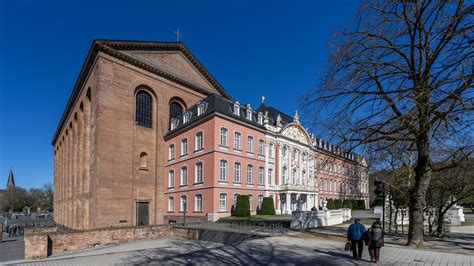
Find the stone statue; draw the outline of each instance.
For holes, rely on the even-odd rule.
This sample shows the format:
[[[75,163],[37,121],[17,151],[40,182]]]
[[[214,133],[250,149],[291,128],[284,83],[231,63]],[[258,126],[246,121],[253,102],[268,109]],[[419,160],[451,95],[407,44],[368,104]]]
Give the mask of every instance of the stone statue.
[[[298,211],[302,211],[302,205],[304,201],[303,200],[301,197],[301,195],[297,198],[296,203],[296,210]]]

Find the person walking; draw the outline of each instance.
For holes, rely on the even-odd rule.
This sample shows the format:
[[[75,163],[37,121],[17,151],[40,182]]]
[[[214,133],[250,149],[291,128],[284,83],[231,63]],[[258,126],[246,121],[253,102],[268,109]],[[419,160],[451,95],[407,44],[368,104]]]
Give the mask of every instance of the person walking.
[[[366,231],[366,229],[364,225],[360,223],[360,219],[356,218],[354,223],[350,225],[348,229],[347,234],[348,241],[350,241],[352,246],[353,258],[357,260],[361,260],[363,249],[363,236]]]
[[[368,248],[371,259],[371,262],[377,263],[379,262],[380,254],[380,250],[381,248],[384,244],[384,234],[380,221],[375,221],[371,227],[368,231]]]

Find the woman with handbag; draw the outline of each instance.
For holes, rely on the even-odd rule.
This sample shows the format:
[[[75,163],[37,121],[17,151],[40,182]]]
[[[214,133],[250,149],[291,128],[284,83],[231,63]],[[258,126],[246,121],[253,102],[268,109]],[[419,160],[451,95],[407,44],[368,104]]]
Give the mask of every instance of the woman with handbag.
[[[371,259],[371,262],[377,263],[379,262],[380,254],[380,250],[383,245],[384,247],[384,234],[380,221],[375,221],[371,227],[368,231],[366,239],[366,245],[368,245],[368,248]]]

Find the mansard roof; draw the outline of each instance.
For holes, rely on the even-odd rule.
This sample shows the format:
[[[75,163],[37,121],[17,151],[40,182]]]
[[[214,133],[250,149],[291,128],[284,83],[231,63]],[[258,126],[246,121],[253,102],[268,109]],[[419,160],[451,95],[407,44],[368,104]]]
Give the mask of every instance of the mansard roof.
[[[228,99],[217,94],[212,94],[191,107],[183,112],[180,116],[176,117],[176,127],[166,133],[165,137],[178,131],[193,124],[206,118],[213,114],[220,114],[249,125],[258,128],[262,130],[266,129],[263,124],[258,124],[258,112],[252,110],[252,116],[251,120],[247,119],[247,112],[248,108],[247,105],[242,105],[237,102],[232,101]],[[239,104],[239,115],[234,114],[234,104]],[[203,105],[204,111],[202,114],[198,115],[198,106]],[[188,122],[184,123],[184,115],[190,115]]]
[[[14,176],[12,171],[11,168],[8,176],[8,179],[6,187],[8,188],[9,187],[15,187],[15,185]]]
[[[267,106],[263,103],[258,107],[257,111],[262,112],[264,115],[266,111],[267,112],[269,123],[276,126],[276,122],[278,114],[280,115],[282,124],[284,126],[293,122],[293,117],[290,116],[273,107],[269,106]]]
[[[112,40],[98,39],[93,41],[90,49],[82,67],[75,85],[54,135],[52,141],[53,146],[63,126],[66,122],[70,113],[74,106],[92,67],[99,52],[102,52],[109,55],[167,79],[174,82],[206,95],[211,95],[215,92],[195,82],[186,79],[174,72],[164,68],[142,58],[132,55],[131,51],[175,52],[181,53],[192,65],[212,86],[219,94],[228,99],[233,99],[230,95],[217,81],[198,60],[182,42],[165,42],[143,41],[117,40]]]

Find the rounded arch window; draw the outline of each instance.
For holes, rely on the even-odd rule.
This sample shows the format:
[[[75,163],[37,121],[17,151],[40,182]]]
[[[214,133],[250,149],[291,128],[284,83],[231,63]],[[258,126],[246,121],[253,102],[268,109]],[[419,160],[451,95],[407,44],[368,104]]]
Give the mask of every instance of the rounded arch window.
[[[141,152],[140,155],[140,168],[147,168],[148,166],[148,157],[147,153],[143,152]]]
[[[170,120],[177,117],[183,113],[183,106],[179,101],[175,100],[174,100],[170,102],[169,109],[169,120]]]
[[[136,124],[143,127],[152,128],[152,112],[153,114],[152,98],[151,94],[144,90],[141,90],[137,92],[136,97]]]

